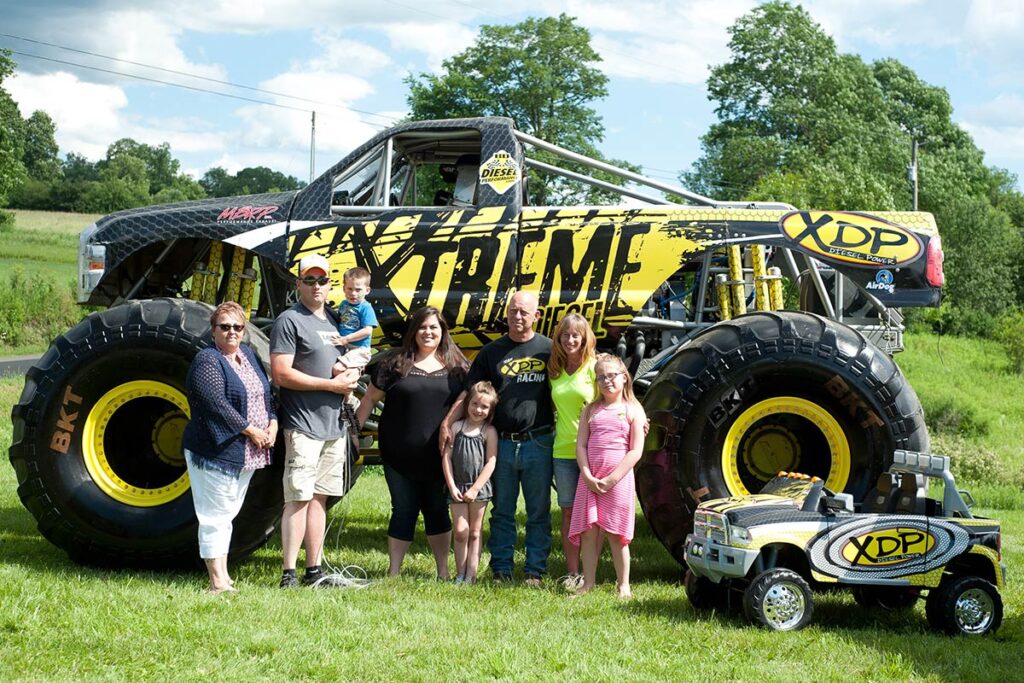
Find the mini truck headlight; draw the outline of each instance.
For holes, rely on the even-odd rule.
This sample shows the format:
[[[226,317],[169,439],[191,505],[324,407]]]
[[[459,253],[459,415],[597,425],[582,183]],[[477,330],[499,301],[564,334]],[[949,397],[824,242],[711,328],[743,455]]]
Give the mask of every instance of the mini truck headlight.
[[[748,528],[730,525],[729,530],[729,536],[730,542],[749,543],[751,538]]]

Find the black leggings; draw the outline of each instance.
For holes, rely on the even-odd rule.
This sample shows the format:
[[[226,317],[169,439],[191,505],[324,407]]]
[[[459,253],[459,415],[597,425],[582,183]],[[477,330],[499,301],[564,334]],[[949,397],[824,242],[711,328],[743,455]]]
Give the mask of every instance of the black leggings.
[[[423,513],[425,532],[429,536],[450,532],[452,527],[446,491],[443,482],[438,480],[419,480],[410,478],[385,463],[383,467],[386,481],[390,493],[392,510],[388,530],[388,536],[403,541],[413,541],[416,523],[420,513]]]

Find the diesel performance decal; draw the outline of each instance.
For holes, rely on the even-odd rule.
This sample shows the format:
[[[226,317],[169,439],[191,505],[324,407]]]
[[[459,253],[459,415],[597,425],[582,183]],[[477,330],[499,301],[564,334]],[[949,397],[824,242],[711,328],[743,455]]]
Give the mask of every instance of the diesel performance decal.
[[[519,167],[516,161],[507,151],[502,150],[495,153],[485,162],[480,167],[480,182],[492,188],[497,194],[503,194],[512,186],[518,183],[520,172]]]
[[[808,549],[812,567],[816,571],[841,580],[867,573],[877,578],[894,578],[919,574],[939,568],[966,550],[970,543],[970,535],[964,528],[940,518],[922,518],[918,516],[887,515],[883,518],[870,517],[837,524],[814,539]]]
[[[866,266],[898,266],[912,262],[921,255],[923,248],[921,240],[913,232],[879,217],[860,213],[833,211],[799,211],[788,213],[781,218],[779,225],[784,236],[791,241],[829,261]]]
[[[274,219],[273,214],[281,208],[275,204],[268,206],[253,206],[231,207],[223,209],[217,217],[217,222],[221,223],[225,222],[232,223],[251,223],[272,222]]]

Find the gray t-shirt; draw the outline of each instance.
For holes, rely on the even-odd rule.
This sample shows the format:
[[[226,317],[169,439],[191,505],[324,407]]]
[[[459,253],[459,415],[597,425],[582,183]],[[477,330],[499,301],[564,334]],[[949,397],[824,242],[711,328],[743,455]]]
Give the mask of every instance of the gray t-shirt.
[[[330,378],[332,367],[338,356],[338,350],[329,340],[337,334],[337,329],[330,319],[320,319],[299,302],[279,315],[273,326],[270,339],[270,353],[294,354],[293,368],[314,377]],[[279,392],[282,408],[279,414],[282,429],[294,429],[312,438],[323,441],[340,438],[346,434],[339,421],[343,395],[325,391],[301,391],[282,388]]]

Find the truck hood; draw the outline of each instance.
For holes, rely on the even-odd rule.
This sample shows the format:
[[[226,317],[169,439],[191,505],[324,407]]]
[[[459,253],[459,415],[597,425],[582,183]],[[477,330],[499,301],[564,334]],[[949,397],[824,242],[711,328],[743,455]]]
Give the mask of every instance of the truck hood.
[[[106,266],[108,270],[115,268],[130,254],[152,243],[184,238],[197,238],[224,241],[237,235],[259,229],[272,237],[253,250],[275,258],[283,255],[283,236],[297,191],[284,192],[200,200],[143,207],[121,211],[103,217],[83,235],[83,243],[106,246]]]

